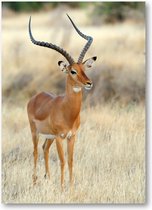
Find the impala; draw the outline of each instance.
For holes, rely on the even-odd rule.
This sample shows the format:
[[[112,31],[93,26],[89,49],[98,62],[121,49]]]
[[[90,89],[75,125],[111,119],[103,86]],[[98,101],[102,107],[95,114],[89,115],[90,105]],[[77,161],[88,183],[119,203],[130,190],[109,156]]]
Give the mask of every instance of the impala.
[[[62,61],[59,61],[58,64],[62,72],[66,73],[66,87],[65,94],[57,96],[52,93],[43,92],[39,93],[32,97],[28,103],[27,108],[28,115],[31,131],[34,148],[33,157],[34,155],[34,164],[33,183],[36,183],[37,176],[36,175],[36,169],[38,154],[38,144],[39,134],[43,134],[45,138],[45,143],[44,141],[43,147],[45,163],[45,177],[50,178],[49,161],[49,149],[53,142],[56,141],[56,145],[61,165],[61,186],[63,189],[64,183],[64,173],[65,161],[62,140],[66,138],[67,140],[68,162],[69,171],[70,185],[73,183],[73,155],[75,139],[76,133],[79,127],[80,123],[80,113],[82,98],[82,91],[83,87],[89,91],[93,86],[92,81],[86,76],[85,71],[88,68],[92,67],[93,62],[98,58],[95,56],[83,62],[83,59],[93,40],[92,37],[83,34],[76,26],[70,17],[67,15],[73,26],[79,35],[83,38],[87,40],[87,42],[81,52],[77,62],[63,49],[51,43],[44,42],[40,41],[36,41],[33,36],[31,30],[31,16],[29,22],[29,35],[31,40],[33,44],[40,46],[49,48],[55,50],[64,56],[68,62],[68,64]]]

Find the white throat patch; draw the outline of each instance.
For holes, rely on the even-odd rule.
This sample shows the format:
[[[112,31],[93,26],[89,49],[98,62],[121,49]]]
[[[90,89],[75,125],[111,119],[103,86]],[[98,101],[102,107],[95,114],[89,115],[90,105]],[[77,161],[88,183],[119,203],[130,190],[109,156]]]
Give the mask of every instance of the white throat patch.
[[[75,86],[74,88],[73,86],[73,90],[76,94],[77,93],[81,91],[81,87],[79,87]]]

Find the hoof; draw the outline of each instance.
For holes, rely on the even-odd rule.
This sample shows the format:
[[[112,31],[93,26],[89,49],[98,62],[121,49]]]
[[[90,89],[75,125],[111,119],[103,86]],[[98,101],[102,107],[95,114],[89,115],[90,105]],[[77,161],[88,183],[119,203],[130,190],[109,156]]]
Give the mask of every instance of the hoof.
[[[32,177],[33,181],[33,185],[35,185],[38,178],[36,175],[33,175]]]
[[[46,174],[44,176],[45,179],[49,178],[47,179],[50,179],[50,175]]]

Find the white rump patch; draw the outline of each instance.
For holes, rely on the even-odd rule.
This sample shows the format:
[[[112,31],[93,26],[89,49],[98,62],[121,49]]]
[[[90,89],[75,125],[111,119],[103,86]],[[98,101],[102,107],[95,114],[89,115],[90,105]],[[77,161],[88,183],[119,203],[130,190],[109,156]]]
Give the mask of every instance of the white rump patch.
[[[73,87],[73,91],[76,93],[80,92],[81,91],[81,87]]]

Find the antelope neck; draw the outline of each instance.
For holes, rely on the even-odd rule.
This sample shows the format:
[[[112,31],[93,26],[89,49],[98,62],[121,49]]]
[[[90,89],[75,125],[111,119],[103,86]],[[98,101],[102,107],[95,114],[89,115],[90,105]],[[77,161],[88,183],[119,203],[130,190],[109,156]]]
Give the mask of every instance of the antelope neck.
[[[65,96],[67,103],[68,106],[72,106],[74,112],[75,109],[77,111],[75,112],[80,112],[81,106],[82,96],[82,92],[81,88],[80,91],[76,92],[75,92],[73,88],[75,87],[79,87],[73,79],[68,75],[67,77],[66,84],[66,94]]]

